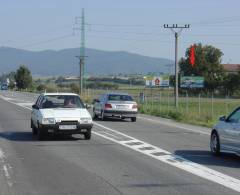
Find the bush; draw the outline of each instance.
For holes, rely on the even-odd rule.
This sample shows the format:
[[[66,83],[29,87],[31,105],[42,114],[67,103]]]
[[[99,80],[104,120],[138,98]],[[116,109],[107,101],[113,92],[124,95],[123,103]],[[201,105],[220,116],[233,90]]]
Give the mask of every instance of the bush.
[[[47,88],[46,85],[42,84],[41,84],[37,86],[36,90],[39,91],[43,91]]]
[[[79,93],[79,88],[77,84],[75,83],[71,83],[70,86],[71,92],[75,93]]]

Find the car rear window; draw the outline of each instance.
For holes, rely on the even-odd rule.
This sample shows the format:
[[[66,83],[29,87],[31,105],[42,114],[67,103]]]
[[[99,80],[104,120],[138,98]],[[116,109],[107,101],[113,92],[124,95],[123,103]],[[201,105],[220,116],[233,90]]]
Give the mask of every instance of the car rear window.
[[[133,98],[131,96],[127,95],[120,95],[116,94],[112,94],[108,96],[108,100],[113,101],[133,101]]]
[[[41,104],[41,108],[45,109],[52,108],[84,108],[84,105],[79,97],[80,96],[66,95],[47,95],[49,96],[44,96],[44,97]]]

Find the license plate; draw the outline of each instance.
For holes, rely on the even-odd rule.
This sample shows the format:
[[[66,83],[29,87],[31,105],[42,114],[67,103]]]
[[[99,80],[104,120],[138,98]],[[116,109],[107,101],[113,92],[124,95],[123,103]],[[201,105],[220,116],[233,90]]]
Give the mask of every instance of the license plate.
[[[84,133],[88,131],[86,129],[82,129],[82,130],[80,131]]]
[[[116,105],[116,108],[128,108],[128,106],[124,105]]]
[[[59,125],[59,129],[62,130],[73,130],[77,129],[77,126],[75,125]]]

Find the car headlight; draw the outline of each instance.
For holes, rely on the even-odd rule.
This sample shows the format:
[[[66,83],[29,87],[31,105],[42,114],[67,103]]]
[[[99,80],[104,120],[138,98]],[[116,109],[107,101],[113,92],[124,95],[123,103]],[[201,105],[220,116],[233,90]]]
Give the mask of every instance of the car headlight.
[[[92,123],[92,118],[91,118],[85,117],[87,118],[80,118],[80,123]]]
[[[42,124],[55,124],[55,119],[53,118],[43,118],[42,120]]]

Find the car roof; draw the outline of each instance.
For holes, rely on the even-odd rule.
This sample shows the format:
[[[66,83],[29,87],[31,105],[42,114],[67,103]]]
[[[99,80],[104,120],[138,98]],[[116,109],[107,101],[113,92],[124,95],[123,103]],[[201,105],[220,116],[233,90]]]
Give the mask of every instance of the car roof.
[[[74,96],[78,96],[78,94],[72,93],[43,93],[41,94],[45,96],[58,95],[64,95],[69,96],[67,95],[71,96],[69,95]]]

